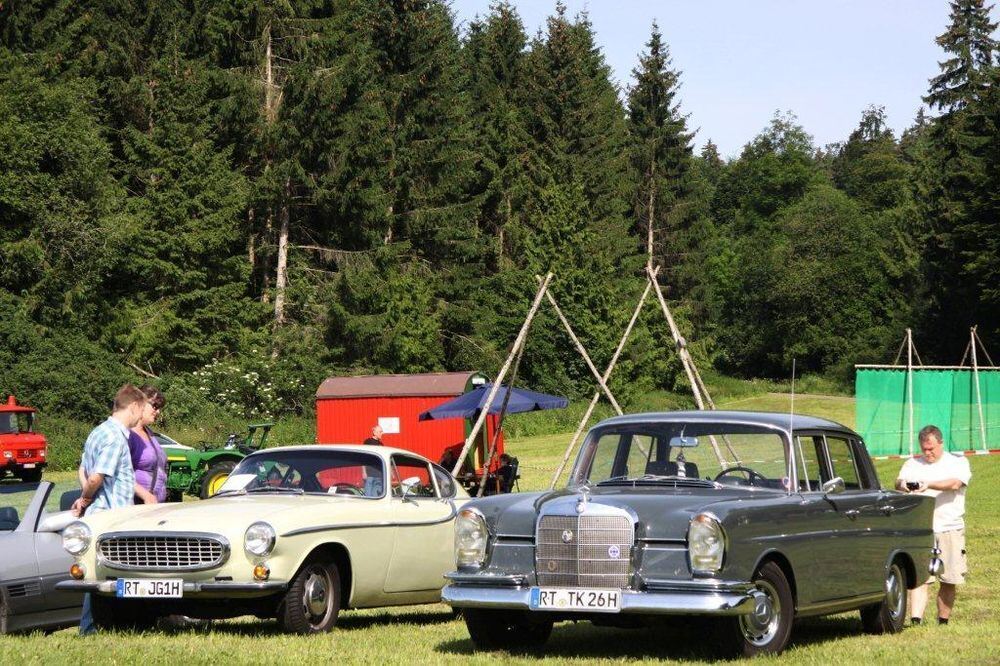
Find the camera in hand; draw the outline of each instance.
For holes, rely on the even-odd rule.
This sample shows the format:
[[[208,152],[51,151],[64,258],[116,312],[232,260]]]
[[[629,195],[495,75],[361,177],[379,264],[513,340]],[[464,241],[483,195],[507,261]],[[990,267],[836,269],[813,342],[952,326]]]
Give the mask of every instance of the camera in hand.
[[[906,488],[911,491],[916,490],[920,487],[920,483],[916,481],[907,481],[906,484]]]

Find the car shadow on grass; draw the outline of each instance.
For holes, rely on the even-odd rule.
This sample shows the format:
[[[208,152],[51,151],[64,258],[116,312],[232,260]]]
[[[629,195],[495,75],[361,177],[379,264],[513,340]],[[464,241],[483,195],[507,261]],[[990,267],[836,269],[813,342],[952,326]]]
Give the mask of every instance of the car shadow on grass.
[[[708,621],[689,618],[676,618],[668,620],[660,620],[649,626],[633,628],[615,628],[594,626],[585,621],[575,623],[565,622],[556,624],[549,640],[542,649],[519,652],[518,656],[530,658],[631,659],[654,658],[680,661],[715,662],[724,659],[717,647],[716,626]],[[856,616],[844,616],[812,618],[796,622],[787,650],[862,634],[860,623]],[[439,653],[453,655],[470,655],[476,652],[470,638],[440,642],[434,649]]]
[[[378,626],[403,626],[407,625],[422,626],[447,623],[455,620],[454,614],[450,611],[426,611],[402,613],[381,612],[373,613],[369,612],[355,613],[351,611],[341,611],[334,632],[347,632],[363,630]],[[236,636],[255,636],[278,635],[284,634],[277,622],[272,619],[259,619],[249,617],[235,621],[214,621],[207,627],[203,626],[177,627],[168,630],[172,633],[210,631],[214,633]]]

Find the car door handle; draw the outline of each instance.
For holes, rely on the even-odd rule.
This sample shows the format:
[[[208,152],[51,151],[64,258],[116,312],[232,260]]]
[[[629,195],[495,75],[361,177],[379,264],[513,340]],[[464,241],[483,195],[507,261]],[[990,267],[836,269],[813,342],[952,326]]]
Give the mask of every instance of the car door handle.
[[[888,515],[892,515],[896,511],[896,507],[892,505],[885,505],[879,508],[883,514]]]
[[[850,509],[845,511],[845,515],[852,520],[857,519],[860,514],[860,510],[856,509]]]

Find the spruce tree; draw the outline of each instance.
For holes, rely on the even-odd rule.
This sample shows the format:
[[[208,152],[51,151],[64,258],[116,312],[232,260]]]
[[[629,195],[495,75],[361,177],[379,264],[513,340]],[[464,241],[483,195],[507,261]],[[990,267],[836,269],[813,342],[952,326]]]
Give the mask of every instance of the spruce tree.
[[[992,37],[998,24],[990,20],[992,5],[986,6],[984,0],[952,0],[950,18],[951,22],[947,30],[936,38],[936,42],[950,57],[939,64],[941,72],[930,81],[930,89],[923,101],[948,113],[962,108],[980,95],[989,82],[989,72],[995,64],[998,42]]]

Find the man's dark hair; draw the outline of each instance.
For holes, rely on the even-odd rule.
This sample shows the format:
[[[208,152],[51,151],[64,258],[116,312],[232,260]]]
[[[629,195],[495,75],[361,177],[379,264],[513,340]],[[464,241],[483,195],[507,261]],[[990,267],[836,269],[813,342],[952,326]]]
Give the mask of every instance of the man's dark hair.
[[[130,383],[122,386],[117,392],[114,398],[114,402],[113,411],[119,411],[125,409],[136,402],[146,402],[146,395],[139,389]]]
[[[145,395],[146,399],[155,409],[162,410],[166,403],[165,397],[159,389],[151,385],[147,384],[138,388]]]
[[[932,436],[936,438],[938,442],[943,443],[943,435],[941,429],[934,425],[927,425],[920,430],[918,436],[918,441],[922,442]]]

